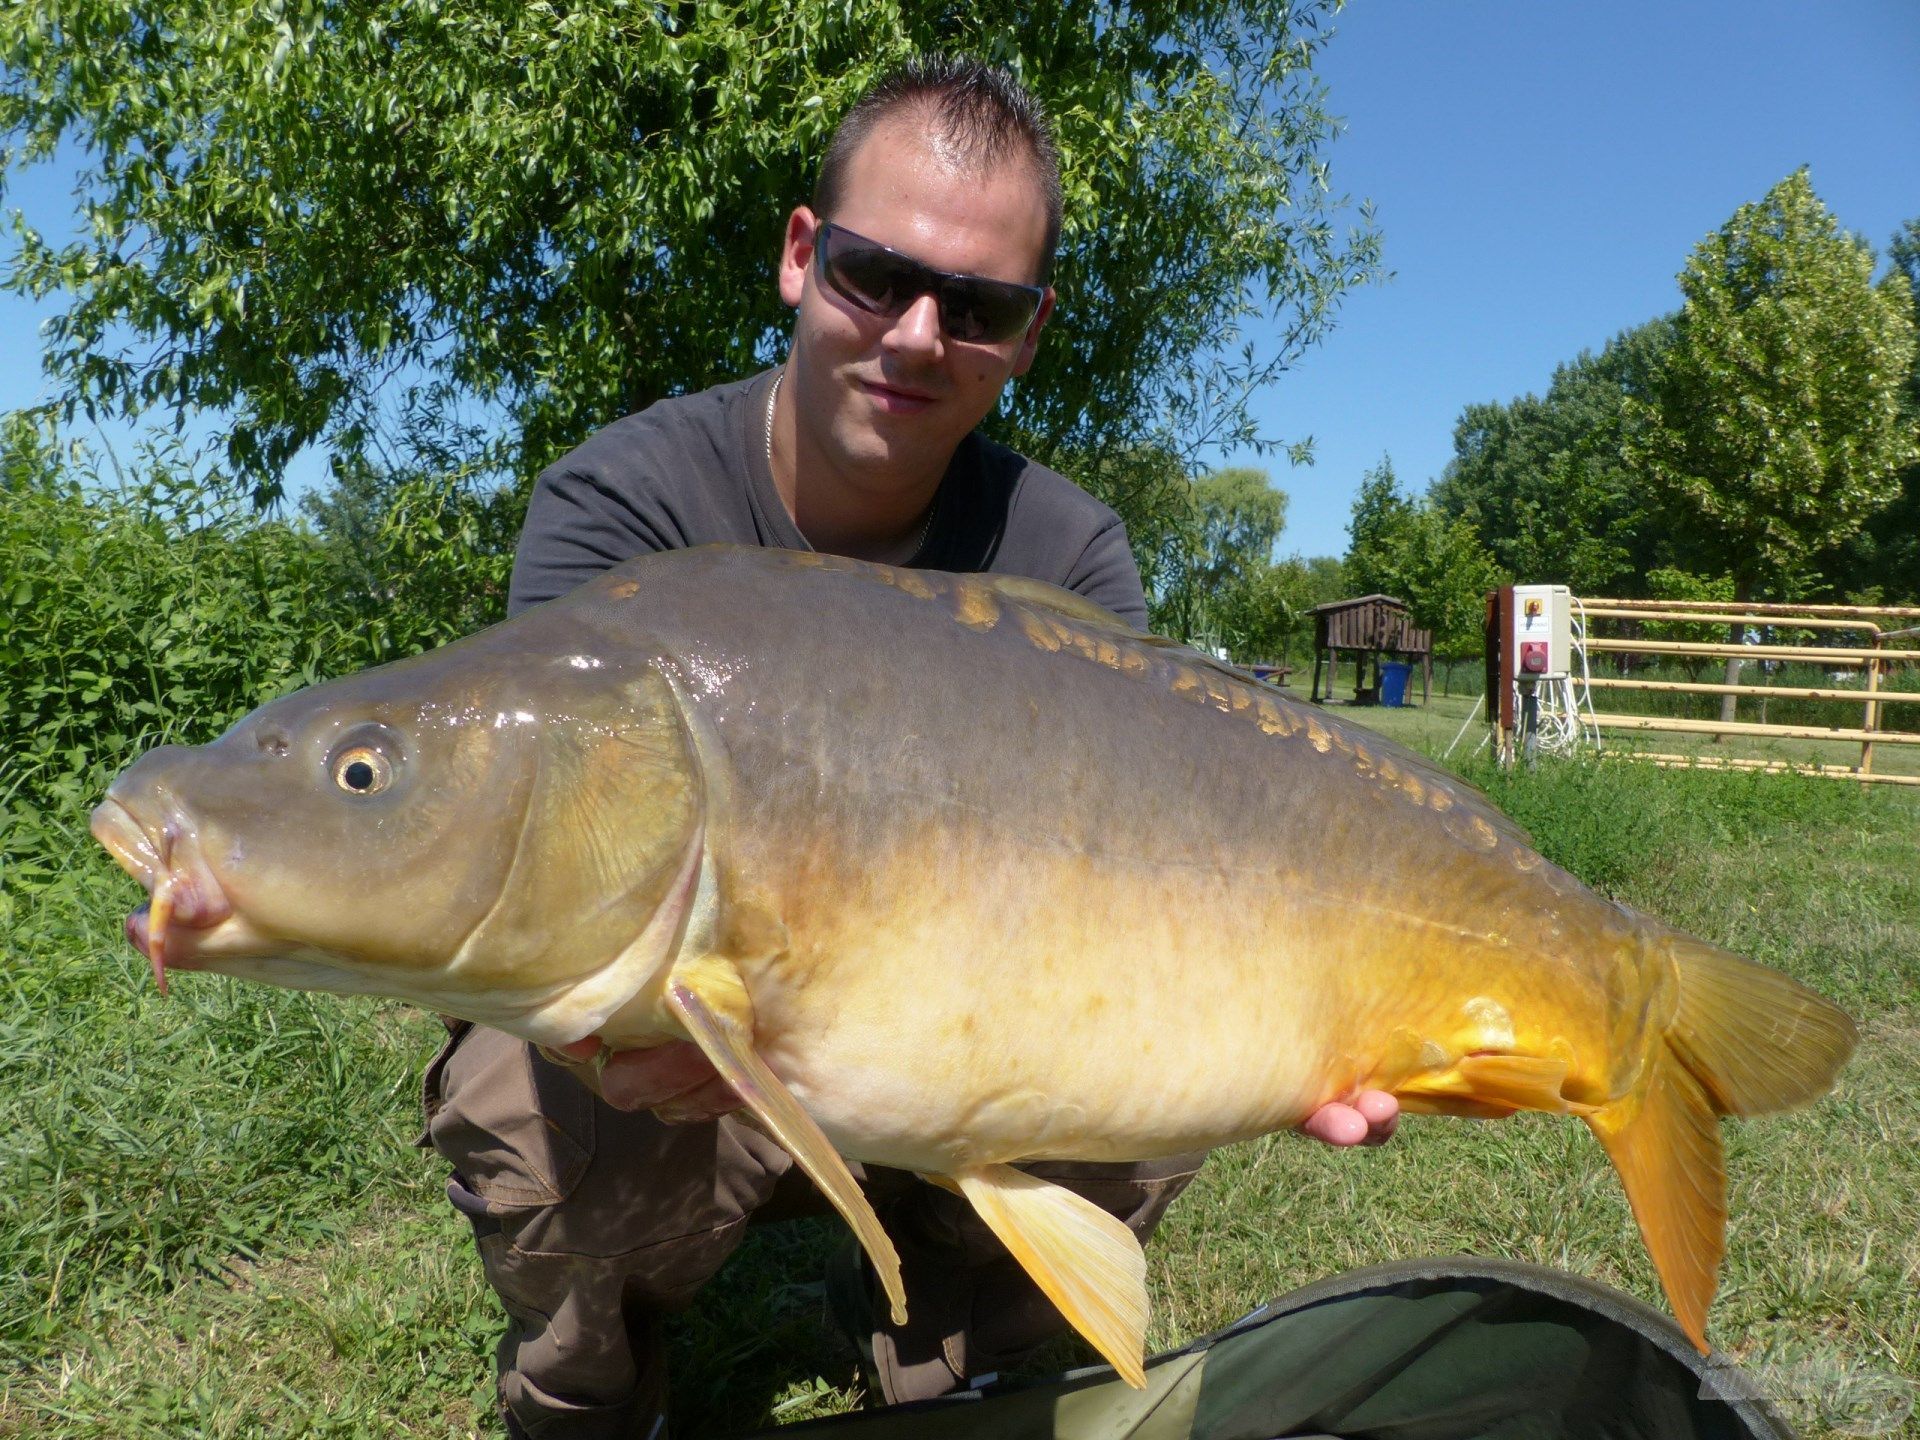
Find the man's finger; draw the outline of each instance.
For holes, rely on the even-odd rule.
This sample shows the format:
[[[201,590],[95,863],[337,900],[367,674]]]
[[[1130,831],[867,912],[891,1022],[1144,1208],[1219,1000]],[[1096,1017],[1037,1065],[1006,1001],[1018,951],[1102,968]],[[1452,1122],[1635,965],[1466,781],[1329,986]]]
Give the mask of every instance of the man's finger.
[[[1384,1091],[1370,1090],[1361,1092],[1353,1101],[1353,1107],[1367,1123],[1368,1132],[1360,1143],[1372,1145],[1382,1144],[1393,1135],[1397,1127],[1400,1110],[1396,1097]]]
[[[1356,1108],[1339,1102],[1333,1102],[1321,1107],[1300,1126],[1302,1133],[1329,1144],[1344,1147],[1361,1144],[1369,1138],[1370,1128],[1367,1118]]]

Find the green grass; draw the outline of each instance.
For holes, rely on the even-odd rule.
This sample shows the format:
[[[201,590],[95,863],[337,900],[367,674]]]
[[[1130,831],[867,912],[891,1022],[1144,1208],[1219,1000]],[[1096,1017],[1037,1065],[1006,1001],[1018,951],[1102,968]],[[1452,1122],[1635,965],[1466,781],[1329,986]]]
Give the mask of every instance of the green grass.
[[[201,981],[160,1002],[118,929],[134,890],[80,835],[75,811],[8,842],[40,863],[10,866],[0,914],[0,1437],[491,1436],[489,1356],[497,1321],[464,1229],[441,1199],[439,1162],[413,1148],[417,1074],[438,1040],[437,1023],[401,1008]],[[1864,1042],[1839,1094],[1798,1115],[1727,1125],[1734,1222],[1714,1330],[1815,1436],[1860,1433],[1873,1404],[1898,1404],[1920,1381],[1920,943],[1920,797],[1787,777],[1668,772],[1621,764],[1544,764],[1533,774],[1496,775],[1468,757],[1480,734],[1473,726],[1455,753],[1555,858],[1614,895],[1817,984],[1863,1020]],[[1382,1150],[1343,1154],[1285,1135],[1217,1154],[1151,1247],[1155,1349],[1180,1344],[1295,1286],[1362,1263],[1460,1250],[1564,1265],[1659,1300],[1618,1186],[1581,1126],[1529,1116],[1500,1125],[1414,1119]],[[841,1233],[828,1223],[762,1229],[677,1327],[674,1358],[679,1433],[708,1434],[845,1409],[863,1400],[852,1357],[826,1319],[819,1264]],[[1471,702],[1442,700],[1429,710],[1344,712],[1432,753],[1446,748]],[[1084,1358],[1067,1342],[1046,1363]]]

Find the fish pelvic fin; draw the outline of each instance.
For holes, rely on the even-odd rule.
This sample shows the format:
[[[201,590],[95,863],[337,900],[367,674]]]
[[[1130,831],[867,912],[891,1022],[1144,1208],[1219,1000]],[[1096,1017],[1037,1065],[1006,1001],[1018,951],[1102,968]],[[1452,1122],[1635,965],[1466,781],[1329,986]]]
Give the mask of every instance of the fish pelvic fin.
[[[1667,1033],[1667,1041],[1689,1071],[1706,1087],[1717,1114],[1750,1116],[1805,1106],[1831,1089],[1854,1048],[1858,1035],[1851,1017],[1829,1001],[1785,974],[1677,933],[1670,938],[1680,989],[1678,1012]]]
[[[907,1313],[899,1257],[865,1195],[829,1139],[786,1086],[754,1050],[751,1000],[733,965],[711,956],[677,965],[666,982],[665,1005],[766,1130],[785,1147],[850,1225],[873,1263],[889,1301],[894,1324],[905,1324]]]
[[[1717,1286],[1717,1271],[1725,1250],[1726,1192],[1722,1144],[1710,1091],[1672,1051],[1662,1046],[1636,1090],[1585,1118],[1619,1174],[1644,1241],[1674,1313],[1686,1335],[1704,1355],[1710,1349],[1705,1333],[1707,1310]]]
[[[985,1222],[1072,1325],[1106,1358],[1130,1387],[1145,1388],[1144,1351],[1148,1307],[1145,1260],[1139,1241],[1121,1221],[1068,1189],[1001,1163],[962,1169],[950,1177]]]

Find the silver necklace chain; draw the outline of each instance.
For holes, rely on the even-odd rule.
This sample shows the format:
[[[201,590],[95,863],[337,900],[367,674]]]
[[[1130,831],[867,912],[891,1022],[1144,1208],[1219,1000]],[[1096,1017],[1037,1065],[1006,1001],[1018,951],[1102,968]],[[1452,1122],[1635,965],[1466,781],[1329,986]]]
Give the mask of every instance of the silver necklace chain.
[[[773,474],[773,457],[772,450],[775,406],[780,387],[785,377],[784,366],[777,374],[770,388],[764,423],[764,449],[769,475]],[[935,502],[929,505],[926,517],[914,546],[908,555],[909,559],[918,554],[925,546],[931,530],[931,526],[937,506],[938,495],[936,491]]]
[[[765,414],[764,433],[765,455],[770,475],[773,469],[772,449],[775,403],[785,373],[784,367],[778,372],[770,390]]]

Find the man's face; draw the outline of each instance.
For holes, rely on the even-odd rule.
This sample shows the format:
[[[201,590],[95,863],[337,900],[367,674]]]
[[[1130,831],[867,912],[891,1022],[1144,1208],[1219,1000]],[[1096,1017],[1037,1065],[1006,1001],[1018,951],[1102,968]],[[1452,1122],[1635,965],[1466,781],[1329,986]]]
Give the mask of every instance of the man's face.
[[[878,125],[854,154],[836,214],[822,217],[802,206],[790,216],[780,267],[781,298],[799,309],[787,384],[793,386],[801,430],[835,467],[847,471],[918,470],[934,455],[942,466],[954,448],[991,410],[1007,380],[1028,370],[1054,299],[1050,289],[1025,334],[999,343],[956,341],[943,334],[934,296],[918,296],[903,315],[890,319],[865,312],[820,282],[814,263],[819,224],[825,219],[940,270],[1026,284],[1036,284],[1047,225],[1040,183],[1019,163],[987,175],[956,161],[938,142],[930,144],[912,114]]]

